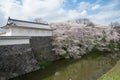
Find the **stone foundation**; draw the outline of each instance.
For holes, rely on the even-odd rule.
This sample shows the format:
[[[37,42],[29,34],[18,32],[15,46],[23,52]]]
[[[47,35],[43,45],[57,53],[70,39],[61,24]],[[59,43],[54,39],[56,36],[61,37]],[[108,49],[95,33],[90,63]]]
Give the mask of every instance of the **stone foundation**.
[[[35,57],[39,63],[46,61],[53,61],[59,58],[58,57],[58,56],[54,54],[54,52],[52,50],[52,37],[32,37],[30,40],[31,47],[33,52],[34,52]]]
[[[10,78],[23,74],[33,71],[38,70],[39,68],[38,62],[36,60],[33,53],[32,52],[29,44],[24,44],[20,45],[14,45],[4,46],[0,46],[0,80],[2,80]]]
[[[58,59],[58,55],[57,57],[52,50],[52,37],[31,37],[29,40],[30,44],[20,44],[4,45],[0,45],[0,80],[4,80],[27,73],[40,69],[40,68],[39,64],[43,62],[49,61],[53,61],[57,59]]]

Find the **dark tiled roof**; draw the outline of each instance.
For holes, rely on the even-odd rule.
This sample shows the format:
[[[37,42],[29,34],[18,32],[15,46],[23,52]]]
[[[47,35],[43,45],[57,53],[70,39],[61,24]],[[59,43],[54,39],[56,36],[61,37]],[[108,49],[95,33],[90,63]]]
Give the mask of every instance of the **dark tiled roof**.
[[[36,22],[28,21],[21,20],[13,19],[9,17],[8,19],[8,23],[10,21],[14,21],[12,22],[16,21],[29,23],[38,24],[44,25],[48,25],[48,23],[40,23]]]
[[[27,21],[14,19],[9,18],[7,24],[8,25],[15,26],[16,27],[20,27],[29,28],[33,28],[46,29],[51,30],[51,28],[48,24],[44,23],[40,23]],[[7,28],[7,26],[2,27],[5,28]]]

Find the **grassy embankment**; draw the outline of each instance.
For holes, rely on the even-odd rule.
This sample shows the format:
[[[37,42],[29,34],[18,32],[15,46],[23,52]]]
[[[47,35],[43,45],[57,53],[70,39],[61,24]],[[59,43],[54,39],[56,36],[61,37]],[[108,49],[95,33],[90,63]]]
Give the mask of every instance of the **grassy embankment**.
[[[120,80],[120,59],[115,66],[116,67],[114,67],[109,71],[97,80]]]

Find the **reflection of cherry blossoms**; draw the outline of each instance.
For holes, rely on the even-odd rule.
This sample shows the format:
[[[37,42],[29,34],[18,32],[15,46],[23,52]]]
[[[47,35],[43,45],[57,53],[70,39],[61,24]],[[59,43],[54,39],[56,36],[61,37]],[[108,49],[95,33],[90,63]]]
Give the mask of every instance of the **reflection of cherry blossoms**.
[[[51,24],[51,27],[55,29],[53,33],[54,36],[53,37],[54,41],[53,42],[54,49],[53,50],[55,51],[56,55],[58,55],[62,56],[66,58],[79,58],[83,55],[90,52],[94,48],[95,48],[100,51],[113,51],[113,49],[115,50],[119,50],[117,46],[117,42],[119,42],[119,38],[120,38],[118,33],[112,28],[99,25],[90,26],[89,24],[89,26],[85,24],[79,24],[67,22],[65,24],[65,22],[63,23],[55,23]]]

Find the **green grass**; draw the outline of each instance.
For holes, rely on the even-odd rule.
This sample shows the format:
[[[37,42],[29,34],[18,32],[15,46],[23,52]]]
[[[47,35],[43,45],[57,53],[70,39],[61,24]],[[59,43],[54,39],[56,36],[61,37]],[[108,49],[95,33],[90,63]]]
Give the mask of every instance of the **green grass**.
[[[109,71],[97,80],[120,80],[120,59],[115,66],[116,67],[114,67]]]
[[[45,67],[46,67],[52,62],[48,61],[46,61],[39,64],[39,65],[41,69],[45,69]]]

